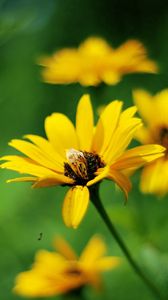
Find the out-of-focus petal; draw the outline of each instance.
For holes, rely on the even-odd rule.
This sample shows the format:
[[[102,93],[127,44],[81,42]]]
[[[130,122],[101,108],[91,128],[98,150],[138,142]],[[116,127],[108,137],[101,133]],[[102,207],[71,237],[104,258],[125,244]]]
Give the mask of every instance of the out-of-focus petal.
[[[65,239],[60,236],[57,236],[55,240],[54,241],[54,246],[59,253],[67,259],[70,260],[75,260],[77,259],[77,255],[76,254],[70,245]]]
[[[106,271],[110,269],[112,269],[116,267],[121,263],[121,259],[118,257],[104,257],[100,259],[99,259],[97,263],[97,268],[102,271]]]
[[[140,186],[141,190],[143,193],[156,194],[162,196],[166,194],[168,190],[168,160],[163,159],[165,158],[161,158],[159,159],[145,167],[144,168],[141,175],[141,179]]]
[[[97,236],[94,236],[89,242],[83,251],[80,257],[80,262],[84,263],[86,267],[86,265],[90,265],[94,263],[104,255],[106,251],[106,246],[102,239]]]

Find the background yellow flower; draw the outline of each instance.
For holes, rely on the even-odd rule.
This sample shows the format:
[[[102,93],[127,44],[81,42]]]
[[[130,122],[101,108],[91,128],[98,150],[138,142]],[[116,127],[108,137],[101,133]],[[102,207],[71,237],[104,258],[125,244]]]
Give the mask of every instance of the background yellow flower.
[[[92,238],[84,249],[79,258],[69,244],[62,238],[57,238],[55,241],[56,252],[50,252],[45,250],[41,250],[37,252],[34,263],[31,270],[19,274],[16,279],[16,283],[14,288],[14,292],[21,296],[36,297],[44,297],[57,295],[71,292],[87,285],[91,285],[98,290],[102,285],[101,273],[117,267],[121,261],[119,257],[105,256],[107,250],[105,244],[101,238],[96,236]]]
[[[44,81],[54,84],[66,84],[78,82],[84,86],[95,86],[103,82],[109,85],[115,85],[121,80],[123,75],[131,73],[147,72],[152,73],[157,73],[157,65],[152,60],[148,59],[145,47],[138,41],[134,40],[129,40],[117,48],[113,48],[102,38],[94,37],[90,37],[80,44],[79,48],[66,48],[56,52],[50,57],[45,57],[41,58],[39,63],[44,67],[42,74]]]
[[[137,106],[140,114],[143,119],[145,124],[142,128],[137,131],[136,137],[142,144],[155,143],[159,144],[165,147],[166,149],[165,155],[149,165],[145,167],[142,173],[140,188],[145,193],[152,193],[160,195],[165,195],[168,191],[168,91],[167,89],[158,93],[153,96],[146,91],[142,90],[138,90],[134,91],[134,99]]]

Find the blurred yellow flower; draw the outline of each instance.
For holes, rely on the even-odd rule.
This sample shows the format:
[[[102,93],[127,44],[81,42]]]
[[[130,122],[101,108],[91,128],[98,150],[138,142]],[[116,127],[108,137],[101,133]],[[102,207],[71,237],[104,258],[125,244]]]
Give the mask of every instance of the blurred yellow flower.
[[[35,262],[30,270],[19,274],[16,279],[16,283],[14,288],[14,292],[22,296],[35,297],[47,297],[67,293],[78,289],[87,285],[90,285],[97,289],[101,288],[101,273],[114,268],[118,266],[121,262],[120,258],[116,257],[104,256],[107,250],[105,244],[101,238],[94,236],[89,242],[79,258],[68,243],[64,239],[60,238],[55,240],[55,246],[58,252],[51,252],[43,250],[38,251],[35,258]]]
[[[167,149],[164,156],[156,160],[144,168],[142,174],[140,186],[143,193],[152,193],[160,195],[165,195],[168,191],[168,88],[153,96],[147,92],[143,90],[138,90],[134,91],[134,100],[139,110],[140,114],[144,120],[145,124],[136,134],[136,137],[142,144],[155,143],[159,144],[163,146]]]
[[[36,135],[28,135],[24,137],[30,141],[17,140],[13,140],[8,144],[23,153],[26,157],[15,155],[4,156],[0,160],[7,160],[0,167],[31,175],[30,176],[13,179],[7,181],[29,181],[34,182],[33,187],[41,187],[61,185],[66,185],[71,186],[65,197],[63,205],[63,217],[65,224],[69,227],[76,228],[83,218],[89,203],[89,189],[92,185],[96,184],[105,178],[112,180],[122,189],[127,197],[131,186],[129,179],[123,173],[126,169],[137,168],[162,156],[165,148],[159,145],[149,145],[136,147],[130,150],[125,151],[136,132],[142,124],[140,119],[135,117],[136,107],[131,107],[122,112],[122,102],[117,100],[110,103],[101,114],[96,127],[94,127],[93,113],[89,95],[83,95],[80,100],[77,108],[76,121],[76,129],[72,123],[64,114],[58,113],[54,113],[46,118],[45,123],[45,129],[48,140]]]
[[[43,81],[53,84],[68,84],[78,82],[84,86],[95,86],[103,82],[110,85],[114,85],[118,83],[124,74],[144,72],[155,73],[158,71],[156,63],[149,59],[147,56],[146,50],[140,42],[136,40],[129,40],[116,49],[112,48],[106,41],[101,38],[94,37],[90,37],[80,44],[78,48],[66,48],[56,52],[51,57],[42,57],[38,63],[45,67],[42,73]]]

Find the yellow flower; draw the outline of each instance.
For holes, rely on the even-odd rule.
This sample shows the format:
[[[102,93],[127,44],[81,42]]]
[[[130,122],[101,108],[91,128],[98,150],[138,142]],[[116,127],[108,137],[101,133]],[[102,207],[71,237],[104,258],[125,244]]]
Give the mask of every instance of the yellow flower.
[[[16,279],[16,284],[14,288],[14,292],[22,296],[35,297],[44,297],[62,294],[76,290],[86,285],[90,285],[97,289],[101,287],[101,273],[110,269],[112,269],[119,265],[121,260],[117,257],[104,256],[106,252],[106,246],[101,238],[94,236],[89,242],[79,258],[67,242],[63,238],[56,239],[55,246],[58,252],[50,252],[43,250],[38,251],[35,258],[35,262],[30,270],[19,274]]]
[[[0,167],[31,175],[30,176],[13,179],[8,181],[29,181],[34,182],[33,187],[41,187],[61,185],[66,185],[71,186],[65,197],[63,205],[63,218],[66,225],[70,227],[76,228],[81,221],[87,209],[89,201],[89,188],[105,178],[112,180],[122,189],[127,197],[131,184],[129,180],[123,173],[126,169],[138,167],[157,158],[162,156],[165,148],[159,145],[149,145],[136,147],[130,150],[125,150],[135,134],[135,131],[142,125],[140,119],[135,117],[136,107],[131,107],[122,112],[122,101],[113,101],[105,108],[98,121],[96,127],[94,127],[92,106],[90,100],[89,95],[84,95],[80,100],[77,108],[76,121],[76,129],[72,123],[64,114],[58,113],[54,113],[46,118],[45,123],[45,129],[48,140],[36,135],[28,135],[24,137],[30,141],[17,140],[13,140],[8,144],[23,153],[26,157],[15,155],[5,156],[0,159],[6,161]]]
[[[157,66],[153,61],[148,59],[147,56],[146,50],[140,42],[135,40],[129,40],[119,47],[115,49],[110,46],[106,41],[100,38],[90,37],[80,44],[78,48],[66,48],[56,52],[50,57],[44,57],[40,59],[40,64],[45,67],[42,73],[44,81],[53,84],[66,84],[78,82],[84,86],[95,86],[103,82],[110,85],[114,85],[118,83],[124,74],[144,72],[155,73],[157,72]]]
[[[168,191],[168,90],[166,89],[153,96],[147,92],[143,90],[136,90],[134,93],[134,99],[136,104],[143,119],[144,119],[145,125],[137,132],[136,137],[142,144],[155,143],[159,144],[163,146],[167,149],[164,156],[156,160],[144,168],[142,174],[140,186],[142,192],[147,193],[152,193],[160,195],[165,195]]]

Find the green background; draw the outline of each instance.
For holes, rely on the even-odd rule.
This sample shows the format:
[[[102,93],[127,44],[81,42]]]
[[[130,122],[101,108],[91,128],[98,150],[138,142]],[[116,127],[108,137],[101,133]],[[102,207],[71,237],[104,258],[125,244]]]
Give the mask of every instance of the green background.
[[[168,86],[168,2],[156,0],[127,1],[121,0],[110,1],[86,0],[18,0],[4,1],[0,0],[0,130],[1,134],[0,143],[0,155],[15,154],[15,150],[6,145],[13,138],[20,138],[25,134],[31,133],[44,136],[43,124],[46,116],[56,111],[65,113],[74,121],[77,102],[81,95],[86,92],[90,92],[95,110],[99,106],[117,98],[124,101],[126,107],[132,104],[132,89],[137,88],[145,88],[152,92],[156,92]],[[69,229],[64,226],[61,215],[61,208],[66,188],[60,187],[32,190],[29,183],[6,184],[5,180],[14,176],[13,172],[3,170],[0,175],[0,298],[6,300],[23,299],[11,292],[16,274],[30,268],[36,251],[42,248],[52,250],[52,239],[57,234],[62,234],[74,247],[79,253],[93,234],[101,233],[108,245],[108,254],[124,257],[119,248],[108,232],[91,203],[85,218],[77,230]],[[40,81],[40,69],[36,64],[38,57],[43,54],[50,54],[56,49],[67,46],[76,46],[84,39],[91,35],[101,36],[109,41],[112,45],[117,46],[129,38],[136,38],[143,42],[148,49],[150,56],[160,64],[160,75],[140,74],[134,74],[124,77],[123,81],[116,86],[107,86],[103,85],[97,88],[84,88],[77,84],[67,86],[61,85],[49,85]],[[113,183],[104,181],[101,185],[101,195],[108,212],[132,253],[143,269],[158,287],[167,300],[168,298],[168,197],[160,199],[153,196],[143,195],[138,190],[139,173],[132,178],[134,185],[130,194],[128,204],[124,206],[122,193],[115,189]],[[150,300],[155,299],[123,258],[123,263],[119,268],[104,275],[104,290],[101,294],[97,294],[89,288],[86,289],[86,299],[141,300]],[[38,240],[40,232],[44,233],[42,240]]]

